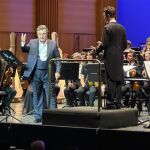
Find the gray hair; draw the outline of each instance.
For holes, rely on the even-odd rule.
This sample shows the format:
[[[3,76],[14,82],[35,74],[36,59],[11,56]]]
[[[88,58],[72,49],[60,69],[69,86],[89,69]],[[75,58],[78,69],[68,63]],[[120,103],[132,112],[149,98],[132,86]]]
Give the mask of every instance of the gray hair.
[[[46,29],[47,34],[48,33],[48,29],[46,25],[39,25],[37,28],[37,32],[40,30]]]

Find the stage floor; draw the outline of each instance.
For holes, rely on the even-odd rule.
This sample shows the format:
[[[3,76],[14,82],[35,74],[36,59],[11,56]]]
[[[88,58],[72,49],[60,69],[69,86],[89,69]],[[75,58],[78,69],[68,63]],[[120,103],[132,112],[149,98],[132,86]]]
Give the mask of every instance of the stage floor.
[[[11,102],[11,106],[15,111],[16,113],[14,115],[12,114],[14,117],[9,116],[7,122],[10,123],[26,124],[37,125],[42,125],[42,123],[34,123],[34,117],[33,113],[29,114],[22,114],[23,106],[25,104],[21,101],[22,102],[12,103]],[[149,122],[144,122],[144,123],[136,125],[136,126],[122,128],[114,129],[116,130],[120,130],[124,131],[122,130],[129,131],[139,131],[150,132],[150,129],[145,129],[143,126],[147,124]],[[138,120],[143,122],[144,121],[148,120],[150,117],[148,114],[147,110],[143,105],[143,111],[141,111],[140,116],[139,114]],[[0,120],[1,122],[6,123],[5,116],[2,116],[2,114],[0,114]],[[64,107],[65,103],[63,104],[58,104],[58,109],[60,109]],[[94,111],[98,110],[97,109],[97,106],[89,108]],[[79,109],[74,107],[73,109]],[[83,106],[83,110],[84,112],[84,108]],[[126,108],[121,108],[124,109]],[[2,120],[4,121],[1,121]]]

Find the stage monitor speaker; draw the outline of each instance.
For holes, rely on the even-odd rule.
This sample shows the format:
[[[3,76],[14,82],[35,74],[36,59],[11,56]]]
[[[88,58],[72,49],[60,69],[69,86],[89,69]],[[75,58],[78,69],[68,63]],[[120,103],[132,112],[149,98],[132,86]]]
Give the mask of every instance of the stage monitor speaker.
[[[137,109],[133,109],[127,108],[116,110],[102,110],[99,112],[98,113],[97,108],[87,107],[73,107],[71,108],[65,108],[54,110],[44,109],[43,112],[43,117],[42,124],[45,125],[63,126],[76,127],[95,128],[117,128],[130,126],[134,126],[138,124],[138,111]]]

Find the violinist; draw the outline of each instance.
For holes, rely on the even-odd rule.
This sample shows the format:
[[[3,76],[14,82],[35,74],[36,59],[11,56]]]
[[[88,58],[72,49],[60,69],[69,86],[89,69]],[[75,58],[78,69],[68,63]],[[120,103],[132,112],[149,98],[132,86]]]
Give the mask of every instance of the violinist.
[[[122,87],[122,94],[124,98],[125,96],[124,102],[123,102],[125,107],[128,107],[130,102],[129,101],[130,97],[131,99],[130,94],[132,90],[132,85],[130,81],[125,81],[123,86]],[[128,64],[126,65],[131,66],[137,66],[135,51],[131,49],[129,51],[128,49],[127,58]],[[127,77],[135,77],[136,75],[136,69],[132,69],[126,72],[124,72],[124,76]],[[131,107],[133,108],[135,106],[135,102],[134,100],[130,100],[131,102]]]

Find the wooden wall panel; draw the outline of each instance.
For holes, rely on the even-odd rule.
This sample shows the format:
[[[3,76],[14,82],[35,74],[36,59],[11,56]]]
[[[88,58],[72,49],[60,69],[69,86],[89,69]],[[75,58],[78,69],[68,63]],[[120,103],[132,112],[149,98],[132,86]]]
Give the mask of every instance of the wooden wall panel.
[[[34,34],[32,33],[36,31],[36,4],[35,6],[36,0],[12,0],[14,1],[6,0],[1,0],[0,5],[0,16],[1,20],[0,25],[0,48],[5,49],[9,49],[10,47],[10,34],[11,32],[15,32],[16,33],[15,52],[16,57],[24,61],[26,61],[26,54],[23,54],[20,49],[20,36],[22,32],[24,32],[28,34]]]
[[[9,37],[10,33],[8,32],[0,32],[0,48],[3,50],[9,49],[10,47],[10,38]]]
[[[0,31],[13,32],[33,32],[35,29],[35,9],[35,0],[1,0],[0,3],[0,16],[1,20],[0,27]]]
[[[91,46],[95,46],[96,44],[96,35],[92,34],[94,35],[90,34],[92,35],[88,34],[86,35],[80,35],[79,40],[79,47],[80,45],[79,49],[82,50],[84,49],[82,48],[89,48]]]
[[[70,48],[69,49],[71,49],[71,51],[69,50],[68,53],[72,53],[76,51],[80,51],[84,48],[88,47],[89,43],[91,40],[95,42],[96,28],[96,0],[60,0],[58,4],[58,30],[59,34],[64,34],[67,40],[68,39],[69,39],[70,34],[72,34],[72,38],[73,42],[66,42],[61,38],[59,38],[61,44],[66,50],[66,46]],[[91,36],[92,33],[94,35],[94,39],[88,40],[91,38],[90,34]]]
[[[65,33],[67,34],[59,34],[59,45],[63,52],[64,54],[66,52],[71,55],[73,52],[74,54],[75,48],[74,50],[75,45],[75,41],[74,38],[75,40],[74,34],[69,34]]]
[[[89,45],[96,45],[96,41],[100,40],[101,35],[105,24],[102,16],[104,7],[108,5],[111,5],[116,6],[116,0],[60,0],[58,4],[58,32],[62,34],[62,33],[66,34],[67,33],[73,33],[74,35],[74,42],[67,43],[69,47],[75,48],[71,51],[73,52],[76,51],[80,51],[84,48],[89,47]],[[63,42],[61,42],[62,46],[65,47]],[[60,41],[65,41],[60,38]],[[91,33],[92,35],[92,36],[90,35]],[[75,45],[70,45],[73,44]]]
[[[79,52],[83,50],[83,48],[87,48],[91,46],[91,45],[95,45],[96,41],[96,35],[94,34],[77,34],[71,33],[73,34],[59,34],[59,45],[62,50],[63,50],[63,53],[67,52],[68,54],[72,55],[74,52],[79,51]]]
[[[66,52],[70,54],[75,53],[73,52],[79,51],[79,52],[83,50],[83,48],[86,48],[91,46],[91,45],[95,46],[96,44],[96,35],[94,34],[78,34],[72,33],[68,34],[62,33],[63,34],[59,34],[59,45],[60,47],[63,51],[63,53]]]
[[[95,14],[96,10],[96,0],[60,0],[58,4],[58,32],[61,33],[90,33],[95,34],[96,32],[96,18]]]
[[[53,32],[53,31],[57,32],[58,30],[58,0],[37,0],[36,3],[36,7],[37,9],[36,14],[37,18],[36,16],[36,22],[37,26],[41,24],[45,24],[49,29],[49,33]]]
[[[96,44],[96,41],[100,39],[102,31],[103,31],[104,23],[102,15],[103,9],[106,5],[111,5],[116,6],[116,0],[20,0],[12,0],[14,1],[6,0],[1,0],[0,7],[0,16],[1,20],[0,27],[0,47],[3,49],[8,49],[9,47],[10,39],[9,35],[12,31],[16,33],[16,49],[15,53],[17,57],[24,61],[26,60],[27,55],[21,52],[20,51],[20,36],[22,32],[26,32],[28,34],[28,38],[35,37],[35,33],[37,25],[42,24],[46,24],[49,29],[49,33],[55,31],[59,33],[59,43],[60,47],[65,51],[63,52],[68,52],[71,54],[76,51],[81,51],[82,49],[90,46]],[[50,38],[50,33],[49,36]]]

